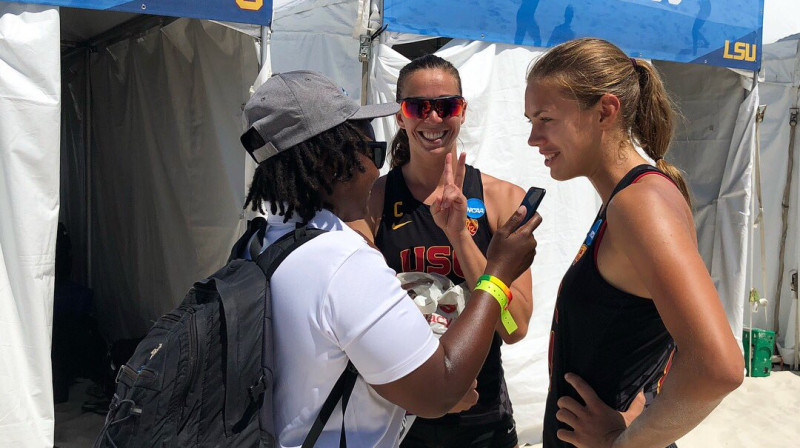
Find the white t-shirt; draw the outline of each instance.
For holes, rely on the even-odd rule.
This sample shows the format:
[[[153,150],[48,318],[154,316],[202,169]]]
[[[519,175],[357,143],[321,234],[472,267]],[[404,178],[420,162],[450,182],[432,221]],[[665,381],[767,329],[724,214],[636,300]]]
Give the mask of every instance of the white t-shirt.
[[[351,359],[360,374],[347,406],[345,426],[348,447],[395,447],[405,411],[379,396],[368,384],[384,384],[402,378],[424,363],[437,350],[438,344],[426,321],[403,289],[381,254],[331,212],[322,210],[309,222],[309,226],[330,230],[295,250],[278,267],[271,279],[275,354],[274,420],[279,447],[300,447],[337,379]],[[316,445],[320,447],[338,447],[342,420],[340,403],[335,409]],[[269,216],[266,243],[270,244],[295,228],[295,219],[284,225],[280,216]]]

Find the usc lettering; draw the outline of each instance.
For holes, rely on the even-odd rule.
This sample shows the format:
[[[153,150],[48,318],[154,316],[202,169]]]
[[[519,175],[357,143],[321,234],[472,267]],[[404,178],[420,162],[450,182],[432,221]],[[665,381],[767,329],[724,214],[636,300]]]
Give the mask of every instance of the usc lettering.
[[[432,246],[427,248],[424,246],[418,246],[411,249],[404,249],[400,253],[402,268],[403,272],[416,272],[433,273],[448,276],[451,272],[463,279],[464,275],[457,258],[455,254],[450,246]],[[413,263],[412,260],[412,249],[413,251]]]

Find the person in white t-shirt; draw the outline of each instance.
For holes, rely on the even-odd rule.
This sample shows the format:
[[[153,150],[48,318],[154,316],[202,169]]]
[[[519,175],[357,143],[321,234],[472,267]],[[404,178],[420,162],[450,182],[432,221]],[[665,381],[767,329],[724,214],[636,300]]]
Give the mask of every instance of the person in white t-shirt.
[[[305,71],[276,74],[261,85],[246,105],[244,114],[248,129],[241,141],[258,164],[244,206],[268,214],[267,246],[300,224],[329,231],[298,248],[279,265],[271,280],[275,352],[274,423],[279,447],[300,447],[334,384],[350,360],[360,372],[344,415],[345,440],[353,447],[396,447],[405,409],[418,416],[437,417],[459,406],[470,406],[478,400],[473,383],[488,351],[497,321],[509,299],[506,287],[532,264],[536,243],[532,233],[542,219],[537,215],[515,231],[525,213],[523,206],[495,234],[488,250],[485,283],[479,283],[460,317],[438,341],[380,253],[343,222],[364,218],[369,194],[385,156],[386,142],[374,142],[370,119],[397,113],[397,103],[361,106],[346,96],[340,88],[318,73]],[[339,446],[342,424],[341,407],[337,406],[315,446]],[[454,188],[452,160],[448,159],[443,175]]]

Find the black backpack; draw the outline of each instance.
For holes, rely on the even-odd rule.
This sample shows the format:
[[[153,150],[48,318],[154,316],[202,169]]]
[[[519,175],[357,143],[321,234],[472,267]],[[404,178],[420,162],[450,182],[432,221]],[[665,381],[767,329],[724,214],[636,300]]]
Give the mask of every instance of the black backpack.
[[[117,385],[103,429],[95,442],[95,448],[118,447],[247,447],[270,448],[277,446],[273,420],[272,395],[274,364],[270,289],[269,280],[280,263],[295,249],[325,231],[298,225],[297,229],[281,238],[262,252],[261,244],[267,225],[262,217],[249,221],[247,231],[234,246],[227,264],[211,276],[194,284],[178,307],[158,320],[117,375]],[[349,362],[321,410],[302,447],[312,447],[341,397],[343,413],[357,376],[355,368]],[[340,446],[345,446],[343,425]],[[241,258],[245,253],[250,253],[250,260]]]

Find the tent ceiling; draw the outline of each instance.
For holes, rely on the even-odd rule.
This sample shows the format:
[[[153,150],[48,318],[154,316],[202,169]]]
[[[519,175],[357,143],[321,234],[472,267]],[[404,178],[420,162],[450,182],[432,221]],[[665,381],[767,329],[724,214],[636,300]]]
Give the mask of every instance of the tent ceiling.
[[[61,38],[62,42],[83,42],[99,35],[118,25],[139,16],[136,14],[111,11],[105,11],[60,7],[61,29]]]

